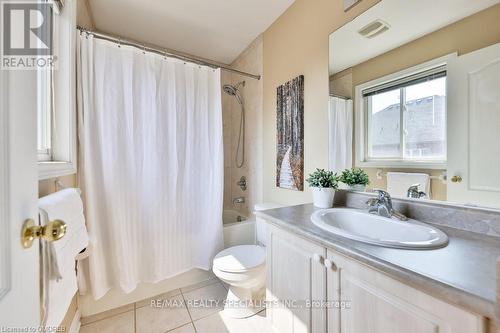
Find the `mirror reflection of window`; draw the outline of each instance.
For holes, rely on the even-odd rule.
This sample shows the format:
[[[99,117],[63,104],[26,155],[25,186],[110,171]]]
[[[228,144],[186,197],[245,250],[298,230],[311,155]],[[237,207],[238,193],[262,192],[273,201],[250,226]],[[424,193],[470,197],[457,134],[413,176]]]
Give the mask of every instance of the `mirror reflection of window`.
[[[367,160],[382,160],[429,161],[446,162],[446,74],[444,70],[438,69],[408,77],[363,91],[363,95],[365,99],[367,122]]]

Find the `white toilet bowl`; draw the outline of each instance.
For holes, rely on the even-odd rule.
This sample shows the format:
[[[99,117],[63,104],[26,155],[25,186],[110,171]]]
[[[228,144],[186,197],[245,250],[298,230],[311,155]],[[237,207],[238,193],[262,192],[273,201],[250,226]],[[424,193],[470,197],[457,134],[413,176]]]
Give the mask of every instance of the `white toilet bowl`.
[[[241,245],[228,248],[222,251],[215,256],[213,263],[213,272],[218,278],[230,286],[224,310],[224,314],[233,318],[245,318],[255,314],[264,308],[266,271],[265,264],[265,253],[264,248],[256,245]]]

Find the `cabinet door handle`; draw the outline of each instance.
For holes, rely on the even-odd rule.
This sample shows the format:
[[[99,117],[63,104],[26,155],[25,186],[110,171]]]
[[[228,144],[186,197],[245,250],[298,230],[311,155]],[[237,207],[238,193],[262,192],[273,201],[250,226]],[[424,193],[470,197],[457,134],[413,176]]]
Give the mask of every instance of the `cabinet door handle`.
[[[330,269],[336,271],[337,269],[337,268],[333,261],[329,260],[330,259],[325,259],[324,262],[324,266],[328,269]]]
[[[318,255],[317,253],[313,255],[313,260],[319,263],[323,263],[323,258],[319,253]]]

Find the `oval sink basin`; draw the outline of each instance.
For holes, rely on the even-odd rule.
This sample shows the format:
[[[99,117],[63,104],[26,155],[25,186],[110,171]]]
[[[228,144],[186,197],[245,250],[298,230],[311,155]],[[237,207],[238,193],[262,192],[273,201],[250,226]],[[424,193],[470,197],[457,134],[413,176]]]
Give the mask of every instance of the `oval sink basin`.
[[[386,247],[406,249],[424,249],[442,247],[448,243],[448,238],[446,234],[439,230],[431,226],[415,220],[401,221],[372,214],[355,209],[343,208],[333,208],[315,211],[311,217],[312,222],[321,229],[351,239],[367,243]]]

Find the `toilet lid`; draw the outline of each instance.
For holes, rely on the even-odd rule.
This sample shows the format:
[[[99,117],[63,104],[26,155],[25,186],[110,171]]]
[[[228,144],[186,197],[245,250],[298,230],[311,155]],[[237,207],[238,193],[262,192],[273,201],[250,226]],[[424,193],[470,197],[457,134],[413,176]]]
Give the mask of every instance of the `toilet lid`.
[[[265,252],[262,247],[255,245],[242,245],[228,248],[218,253],[215,257],[212,265],[219,270],[229,272],[245,271],[261,265],[265,263]]]

